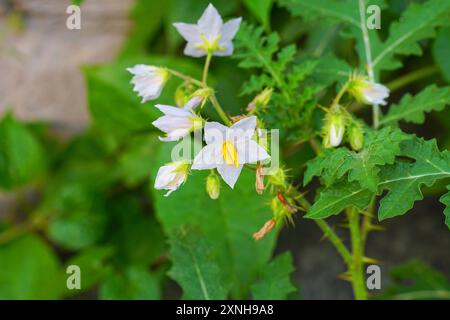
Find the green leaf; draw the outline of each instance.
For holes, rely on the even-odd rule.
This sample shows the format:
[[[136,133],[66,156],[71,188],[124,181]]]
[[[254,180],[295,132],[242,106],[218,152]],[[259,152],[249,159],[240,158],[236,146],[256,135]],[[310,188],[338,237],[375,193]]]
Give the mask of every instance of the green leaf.
[[[390,276],[391,282],[381,295],[377,296],[377,298],[394,300],[413,300],[436,299],[450,299],[450,280],[443,274],[434,270],[419,260],[413,260],[395,267],[390,270]]]
[[[104,200],[101,195],[96,194],[94,190],[86,189],[81,186],[73,185],[66,185],[61,188],[57,194],[57,198],[47,200],[44,207],[40,210],[43,212],[48,212],[55,215],[55,218],[51,220],[48,226],[48,233],[51,239],[66,249],[75,250],[90,246],[95,243],[102,237],[105,230],[106,222],[106,214]]]
[[[108,300],[156,300],[161,298],[161,295],[158,276],[152,273],[151,274],[145,266],[133,265],[128,267],[122,272],[112,272],[105,281],[101,284],[99,295],[101,299]]]
[[[252,294],[254,299],[259,300],[279,300],[286,299],[289,294],[297,290],[290,280],[290,275],[294,270],[294,268],[291,254],[287,252],[277,256],[264,270],[258,282],[252,285]]]
[[[320,192],[318,199],[314,203],[308,211],[304,218],[321,219],[329,217],[329,216],[338,214],[346,208],[353,206],[361,210],[365,209],[369,204],[373,195],[373,193],[366,189],[362,189],[358,182],[353,182],[341,181],[343,182],[336,183]]]
[[[270,14],[273,4],[274,0],[244,0],[243,2],[244,4],[247,8],[258,20],[265,28],[270,28]]]
[[[38,237],[34,235],[27,235],[27,236],[14,241],[0,247],[0,264],[1,268],[0,277],[0,299],[60,299],[63,288],[66,284],[66,280],[62,271],[57,257],[48,245]]]
[[[389,36],[386,41],[378,45],[372,46],[373,66],[376,70],[391,70],[402,66],[401,62],[394,55],[422,55],[422,50],[418,42],[422,40],[434,37],[436,27],[445,23],[447,15],[450,10],[450,1],[430,0],[422,4],[412,3],[403,13],[399,21],[391,24],[389,32]]]
[[[163,197],[164,191],[154,191],[154,204],[157,215],[167,235],[180,226],[193,225],[200,229],[206,240],[213,245],[214,255],[224,275],[224,281],[232,285],[232,297],[241,298],[246,297],[250,286],[269,260],[275,241],[276,232],[271,233],[263,239],[256,242],[252,237],[253,233],[272,217],[268,204],[270,199],[265,195],[260,196],[254,191],[255,175],[250,170],[244,169],[233,190],[223,183],[221,185],[220,199],[214,200],[210,199],[205,190],[205,182],[208,172],[202,171],[193,171],[184,185],[168,197]],[[166,143],[162,148],[159,165],[170,162],[170,153],[174,144]],[[152,176],[156,176],[157,169],[156,167]]]
[[[118,176],[122,177],[125,183],[129,187],[134,187],[149,179],[152,167],[154,167],[155,157],[161,144],[156,134],[150,134],[132,136],[127,143],[123,152],[120,156],[116,168]]]
[[[18,187],[30,182],[45,170],[45,158],[42,145],[35,135],[25,126],[15,120],[11,113],[7,113],[0,121],[0,188],[8,190]]]
[[[201,73],[200,68],[193,63],[187,60],[161,56],[152,56],[150,57],[133,57],[133,59],[122,60],[113,64],[99,67],[89,67],[84,69],[88,88],[88,99],[89,109],[95,126],[103,133],[113,134],[116,137],[123,138],[123,140],[132,134],[155,130],[151,124],[157,117],[161,116],[161,112],[154,107],[157,103],[174,105],[173,93],[181,81],[173,77],[166,85],[160,98],[141,105],[141,100],[133,90],[133,86],[130,82],[133,76],[125,69],[136,64],[145,64],[169,67],[191,75],[197,78]]]
[[[396,155],[400,153],[400,142],[407,137],[398,129],[394,129],[387,127],[379,131],[369,130],[365,136],[363,149],[358,152],[351,151],[345,148],[341,148],[325,151],[324,155],[309,162],[304,178],[304,184],[309,183],[313,176],[320,176],[327,187],[347,173],[349,182],[358,181],[362,187],[370,190],[376,193],[379,179],[380,166],[393,163]]]
[[[115,253],[114,258],[120,263],[124,265],[131,264],[150,265],[156,260],[165,254],[166,248],[166,239],[164,236],[162,228],[153,215],[148,215],[138,194],[135,196],[120,196],[108,201],[108,210],[111,224],[116,226],[109,242],[115,245]]]
[[[380,221],[385,219],[404,214],[413,207],[415,201],[423,199],[421,188],[422,185],[431,186],[439,179],[450,178],[450,151],[439,152],[435,140],[426,141],[418,138],[413,138],[403,142],[401,146],[401,155],[415,160],[413,163],[400,161],[389,167],[383,172],[382,181],[379,185],[380,188],[390,190],[385,197],[381,200],[378,215]]]
[[[110,272],[110,268],[106,261],[113,255],[114,252],[112,247],[90,247],[71,258],[65,264],[66,268],[71,265],[75,265],[79,267],[81,272],[81,290],[70,290],[66,288],[64,296],[76,295],[82,292],[89,290],[106,276]]]
[[[439,88],[434,84],[429,86],[415,96],[408,94],[404,95],[399,104],[391,106],[387,115],[381,119],[380,123],[382,124],[395,123],[400,120],[418,124],[422,124],[425,120],[425,112],[438,111],[443,110],[446,105],[450,104],[450,87]]]
[[[434,59],[436,63],[439,67],[445,79],[450,83],[450,62],[448,58],[450,55],[450,28],[448,27],[446,28],[441,28],[438,32],[437,36],[433,45],[433,53]]]
[[[173,264],[169,274],[183,289],[183,297],[186,299],[197,299],[212,300],[225,299],[227,294],[225,289],[222,284],[220,268],[212,253],[214,244],[207,241],[201,234],[189,229],[182,228],[173,231],[170,240],[171,249],[170,252],[170,258]]]
[[[445,223],[448,227],[450,229],[450,185],[448,185],[447,188],[449,191],[449,192],[444,195],[440,198],[440,202],[447,206],[446,207],[444,211],[445,219]]]
[[[446,207],[444,211],[445,219],[445,223],[450,230],[450,192],[448,192],[440,198],[439,201],[440,201],[447,206]],[[446,189],[450,191],[450,185],[448,185]]]

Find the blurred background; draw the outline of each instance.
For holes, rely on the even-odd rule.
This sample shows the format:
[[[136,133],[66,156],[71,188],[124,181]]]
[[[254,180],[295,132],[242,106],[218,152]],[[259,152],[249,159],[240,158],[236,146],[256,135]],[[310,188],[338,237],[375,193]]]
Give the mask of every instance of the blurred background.
[[[316,57],[333,52],[351,63],[355,58],[352,40],[344,41],[339,35],[339,28],[293,17],[274,0],[85,0],[81,2],[81,30],[66,29],[67,9],[72,1],[54,0],[0,0],[0,118],[0,238],[0,299],[26,298],[151,299],[180,297],[180,288],[165,275],[170,266],[167,256],[167,231],[177,218],[177,210],[188,210],[160,203],[161,193],[151,191],[152,179],[161,160],[155,131],[150,124],[158,115],[151,102],[141,106],[129,83],[131,77],[124,68],[140,63],[169,66],[196,76],[200,76],[203,60],[182,57],[184,42],[172,26],[173,22],[195,23],[209,2],[213,3],[225,18],[240,16],[250,23],[262,25],[267,32],[278,31],[282,44],[296,43],[301,55]],[[389,296],[405,290],[414,279],[414,286],[444,292],[450,288],[450,234],[443,222],[443,205],[437,200],[446,188],[443,184],[426,190],[425,197],[409,214],[383,222],[384,231],[371,233],[367,245],[367,256],[380,260],[383,293]],[[331,245],[322,236],[314,223],[298,216],[294,225],[283,228],[276,243],[273,235],[267,241],[264,256],[270,257],[273,245],[275,253],[292,252],[295,269],[292,275],[293,282],[300,290],[290,298],[313,299],[351,299],[351,285],[337,277],[345,268]],[[383,76],[386,83],[418,69],[425,69],[424,75],[413,79],[407,78],[391,98],[396,101],[405,93],[415,93],[432,82],[444,87],[450,79],[450,29],[441,27],[435,39],[422,42],[423,56],[405,58],[403,68]],[[238,95],[242,84],[251,74],[238,68],[236,59],[220,58],[213,62],[211,78],[217,85],[218,96],[229,113],[237,115],[253,97]],[[440,148],[450,148],[450,113],[448,109],[429,114],[424,126],[406,125],[402,129],[428,139],[436,137]],[[65,290],[65,265],[80,264],[86,276],[82,291]],[[399,16],[411,2],[422,1],[392,0],[382,14],[383,27]],[[284,159],[288,166],[297,167],[313,155],[306,146]],[[176,83],[170,83],[158,102],[173,104],[173,93]],[[264,215],[251,221],[248,230],[257,229],[271,214],[265,209]],[[212,216],[218,208],[198,207]],[[363,110],[360,115],[367,118],[371,113]],[[382,38],[388,32],[382,27]],[[262,210],[257,203],[254,211]],[[299,175],[303,167],[293,173]]]

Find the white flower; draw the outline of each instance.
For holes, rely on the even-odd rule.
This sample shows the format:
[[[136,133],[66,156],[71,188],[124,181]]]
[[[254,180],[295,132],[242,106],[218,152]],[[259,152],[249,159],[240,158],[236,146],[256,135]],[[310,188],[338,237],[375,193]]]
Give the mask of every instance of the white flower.
[[[377,105],[386,105],[385,99],[389,97],[389,90],[386,86],[367,80],[367,78],[361,75],[355,74],[351,76],[348,88],[349,93],[351,94],[359,101],[366,104]]]
[[[362,101],[368,104],[381,105],[386,105],[387,103],[384,99],[388,98],[389,96],[389,89],[385,86],[381,84],[365,81],[365,85],[362,90]]]
[[[153,66],[139,64],[131,68],[127,68],[128,71],[134,75],[131,82],[134,86],[134,91],[137,92],[140,97],[142,97],[142,103],[151,100],[157,99],[160,95],[163,88],[165,84],[169,78],[169,73],[166,69]]]
[[[169,190],[165,195],[166,197],[176,190],[186,181],[189,170],[189,164],[184,161],[177,161],[166,165],[159,168],[155,182],[154,189],[160,189]]]
[[[202,119],[193,113],[191,109],[187,109],[185,108],[181,109],[176,107],[164,105],[155,105],[159,110],[165,114],[159,118],[152,123],[157,128],[166,133],[167,137],[160,137],[160,141],[176,141],[189,134],[195,130],[200,129],[203,121]]]
[[[226,183],[233,188],[239,176],[244,164],[265,160],[269,158],[267,152],[252,139],[255,131],[256,123],[256,117],[251,117],[240,120],[230,128],[216,122],[207,122],[205,126],[205,141],[207,145],[196,155],[193,164],[192,169],[199,170],[216,168]]]
[[[220,56],[227,56],[232,55],[234,49],[232,41],[240,26],[241,18],[233,19],[224,24],[222,19],[215,7],[211,3],[209,5],[201,17],[196,24],[174,23],[174,26],[187,42],[184,52],[186,55],[194,57],[201,57],[207,55],[210,51],[213,55]]]

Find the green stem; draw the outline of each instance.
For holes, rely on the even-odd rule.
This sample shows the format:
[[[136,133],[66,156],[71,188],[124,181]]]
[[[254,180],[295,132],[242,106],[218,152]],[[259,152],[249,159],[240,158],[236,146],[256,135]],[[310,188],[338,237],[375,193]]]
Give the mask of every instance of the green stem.
[[[205,63],[203,71],[202,82],[204,86],[207,86],[207,81],[209,69],[212,58],[212,53],[210,52],[208,52]]]
[[[360,25],[362,31],[363,37],[364,46],[366,57],[366,65],[369,78],[371,82],[375,82],[375,78],[372,59],[371,50],[370,40],[368,32],[366,25],[366,18],[365,14],[366,6],[364,0],[359,0]],[[381,111],[379,105],[374,104],[372,109],[373,111],[373,126],[376,130],[379,126],[379,120]]]
[[[349,83],[349,81],[348,80],[340,90],[335,98],[332,103],[333,106],[339,104],[340,100],[346,91],[348,87]]]
[[[403,76],[396,79],[388,83],[387,86],[391,91],[394,91],[420,79],[427,77],[436,73],[438,73],[439,70],[437,66],[429,66],[416,70]]]
[[[330,241],[334,246],[343,259],[347,266],[350,266],[352,262],[352,256],[342,241],[328,224],[325,220],[320,219],[316,219],[314,220],[319,227],[323,232],[324,234]]]
[[[352,208],[347,211],[349,222],[350,230],[352,246],[352,254],[353,258],[350,267],[350,271],[354,295],[357,300],[367,300],[367,294],[365,281],[364,277],[363,266],[363,251],[364,253],[363,243],[360,232],[359,214],[356,210]]]
[[[191,77],[182,73],[171,69],[167,69],[171,74],[183,80],[194,84],[200,87],[204,87],[204,84],[198,80]]]
[[[345,263],[350,266],[352,259],[351,253],[349,251],[342,241],[335,232],[328,224],[325,220],[321,219],[314,219],[315,222],[322,231],[326,237],[333,245],[341,256]],[[310,204],[304,197],[300,197],[299,200],[300,204],[306,209],[310,209]]]
[[[228,117],[220,105],[214,93],[210,96],[210,100],[213,106],[218,114],[224,122],[226,125],[231,126],[232,124],[232,122]]]

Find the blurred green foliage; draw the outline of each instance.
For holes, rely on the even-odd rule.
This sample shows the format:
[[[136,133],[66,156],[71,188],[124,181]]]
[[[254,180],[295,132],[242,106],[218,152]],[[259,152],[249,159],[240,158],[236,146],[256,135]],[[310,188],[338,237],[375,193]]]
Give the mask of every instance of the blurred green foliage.
[[[152,188],[158,167],[169,159],[171,144],[159,144],[157,131],[150,123],[161,114],[152,106],[158,103],[174,105],[173,91],[181,82],[171,78],[160,99],[143,105],[132,89],[126,68],[139,63],[170,67],[196,77],[201,75],[202,61],[182,57],[183,41],[172,26],[173,21],[195,22],[209,2],[213,3],[224,17],[243,16],[246,21],[236,39],[237,61],[221,57],[213,61],[211,83],[217,83],[217,94],[227,112],[233,115],[243,111],[256,93],[266,86],[276,87],[271,112],[261,116],[274,127],[282,129],[282,141],[287,150],[283,162],[297,164],[293,175],[298,178],[305,168],[302,164],[314,157],[310,147],[289,148],[291,140],[300,140],[318,128],[323,114],[315,106],[331,97],[323,89],[343,82],[351,69],[365,64],[357,57],[362,45],[352,25],[359,18],[353,1],[253,0],[183,0],[157,1],[137,0],[130,16],[135,24],[117,59],[112,64],[84,67],[91,123],[86,131],[68,141],[59,140],[47,125],[19,123],[10,112],[0,120],[0,188],[18,195],[18,204],[8,215],[5,226],[0,229],[0,299],[57,299],[78,296],[106,299],[217,298],[286,299],[295,289],[289,277],[294,268],[290,252],[272,258],[277,234],[273,232],[257,243],[250,237],[271,215],[268,196],[258,196],[253,189],[254,175],[245,171],[233,191],[222,184],[221,198],[213,202],[204,191],[206,175],[199,172],[189,178],[189,183],[168,198]],[[410,1],[396,0],[388,2],[376,0],[386,11],[379,39],[373,39],[380,66],[376,74],[387,83],[416,69],[417,65],[436,65],[433,75],[410,82],[393,94],[394,99],[407,91],[415,95],[423,87],[432,83],[444,86],[450,80],[448,22],[433,14],[437,0],[426,6],[428,11],[413,9],[408,12],[403,25],[395,24],[389,29],[384,27],[400,16]],[[426,138],[437,136],[439,146],[450,146],[448,109],[432,116],[439,125],[427,124]],[[414,36],[393,51],[384,52],[405,28],[414,28],[419,20],[428,22]],[[79,265],[82,271],[81,291],[66,289],[66,266]],[[422,110],[410,122],[423,123],[423,111],[442,110],[441,105]],[[183,290],[165,290],[174,279]],[[423,53],[422,57],[401,58],[404,67],[400,69],[399,57]],[[413,132],[417,128],[410,124],[401,124],[404,131]],[[399,111],[410,100],[401,100],[397,107]],[[324,9],[333,13],[323,20]],[[367,110],[358,110],[363,118],[367,116]],[[434,93],[422,99],[436,99]],[[342,25],[342,21],[350,21],[350,26]]]

